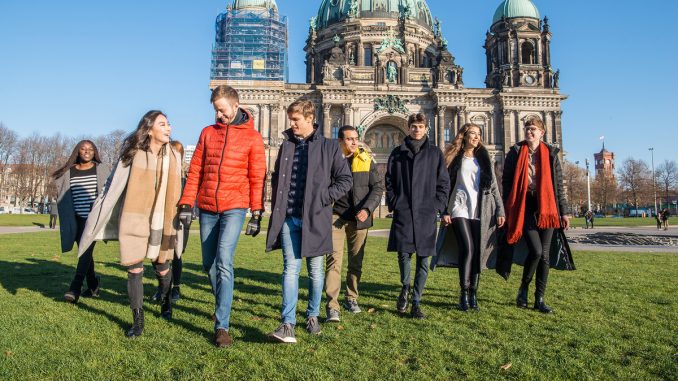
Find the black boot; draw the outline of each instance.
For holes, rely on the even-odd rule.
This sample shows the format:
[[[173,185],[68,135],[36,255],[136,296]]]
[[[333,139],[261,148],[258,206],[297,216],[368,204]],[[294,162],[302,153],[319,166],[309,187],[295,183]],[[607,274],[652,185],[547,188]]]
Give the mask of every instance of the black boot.
[[[477,292],[479,284],[479,280],[480,274],[475,274],[472,278],[472,282],[471,287],[469,291],[469,307],[474,310],[479,310],[478,304],[477,301]]]
[[[419,302],[413,302],[412,305],[411,313],[410,314],[412,318],[419,319],[425,319],[425,316],[420,307],[420,306]]]
[[[540,296],[535,296],[535,298],[534,309],[537,310],[542,313],[548,314],[553,312],[553,311],[549,306],[545,304],[543,296],[539,295]]]
[[[527,308],[528,304],[528,293],[529,283],[525,283],[523,282],[520,287],[518,293],[516,300],[516,305],[520,308]]]
[[[169,272],[163,276],[158,273],[156,274],[159,284],[159,290],[161,294],[159,302],[161,307],[160,311],[161,313],[161,317],[167,320],[171,320],[172,316],[171,291],[171,272]]]
[[[458,308],[462,311],[464,312],[468,311],[469,307],[468,293],[469,293],[467,289],[461,289],[460,298]]]
[[[133,315],[133,324],[131,328],[126,332],[126,337],[131,338],[139,337],[143,334],[144,326],[144,314],[143,309],[132,309]]]
[[[402,286],[401,292],[397,300],[397,308],[398,312],[403,313],[407,312],[408,303],[409,291],[410,287],[409,285],[406,285]]]

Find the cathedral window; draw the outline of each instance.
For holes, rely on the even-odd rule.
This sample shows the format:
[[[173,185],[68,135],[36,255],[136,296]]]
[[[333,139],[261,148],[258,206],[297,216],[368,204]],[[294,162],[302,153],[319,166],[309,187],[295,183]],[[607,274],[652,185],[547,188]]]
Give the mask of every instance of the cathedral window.
[[[522,60],[520,61],[524,64],[534,64],[535,62],[535,50],[534,46],[531,42],[527,41],[523,43],[521,49],[521,54]]]
[[[373,47],[369,46],[364,48],[364,66],[371,66],[373,65],[372,48]]]

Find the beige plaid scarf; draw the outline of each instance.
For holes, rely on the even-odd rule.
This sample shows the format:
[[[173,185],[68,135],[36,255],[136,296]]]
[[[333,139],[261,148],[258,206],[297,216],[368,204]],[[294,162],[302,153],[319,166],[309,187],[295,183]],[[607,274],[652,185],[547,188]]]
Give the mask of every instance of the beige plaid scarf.
[[[121,258],[121,264],[127,266],[138,263],[148,258],[158,263],[163,263],[173,258],[177,237],[176,227],[178,226],[176,206],[180,196],[181,188],[181,169],[172,149],[169,145],[165,145],[157,156],[150,152],[139,150],[136,154],[132,163],[119,225],[119,235]]]

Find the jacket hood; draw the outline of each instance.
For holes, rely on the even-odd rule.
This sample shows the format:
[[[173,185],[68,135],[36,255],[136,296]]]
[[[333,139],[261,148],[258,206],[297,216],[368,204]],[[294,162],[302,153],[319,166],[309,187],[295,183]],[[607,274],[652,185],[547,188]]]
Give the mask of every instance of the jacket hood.
[[[254,124],[253,119],[250,113],[246,110],[242,108],[238,108],[238,113],[242,114],[240,115],[241,120],[236,122],[236,124],[225,124],[217,122],[213,125],[217,128],[223,128],[230,127],[242,129],[254,129]],[[236,120],[239,118],[236,116]]]

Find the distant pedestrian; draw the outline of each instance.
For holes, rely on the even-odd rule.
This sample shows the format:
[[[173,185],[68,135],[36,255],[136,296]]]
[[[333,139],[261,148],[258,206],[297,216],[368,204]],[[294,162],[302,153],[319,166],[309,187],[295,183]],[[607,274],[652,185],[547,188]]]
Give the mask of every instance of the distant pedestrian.
[[[589,228],[593,229],[594,214],[593,213],[591,210],[588,210],[585,215],[586,227],[586,229],[590,229]]]
[[[416,263],[410,317],[420,319],[426,318],[420,304],[428,274],[430,257],[435,254],[437,223],[437,215],[442,213],[446,208],[450,187],[450,179],[441,150],[430,142],[427,136],[428,122],[426,115],[420,112],[409,116],[407,123],[409,132],[403,144],[393,149],[388,160],[385,178],[386,198],[389,212],[394,212],[387,248],[388,252],[397,252],[400,275],[401,291],[396,303],[397,312],[406,313],[410,288],[411,256],[416,255]]]
[[[181,191],[181,156],[169,145],[171,128],[166,116],[160,111],[151,110],[142,117],[136,129],[123,142],[119,161],[107,184],[102,197],[98,198],[92,209],[92,218],[88,218],[79,249],[80,255],[97,240],[119,240],[120,262],[127,270],[127,291],[134,322],[126,334],[127,338],[134,338],[142,335],[144,330],[143,288],[144,259],[150,259],[162,289],[160,304],[160,316],[169,321],[172,317],[170,294],[171,279],[170,266],[175,252],[181,253],[183,243],[182,230],[176,207]]]
[[[655,211],[655,217],[657,228],[657,230],[662,230],[662,217],[663,211]]]
[[[663,225],[663,227],[665,231],[668,230],[669,224],[668,220],[669,222],[670,213],[668,208],[666,208],[662,213],[662,217],[661,217]]]
[[[55,229],[56,227],[58,215],[58,206],[57,199],[53,198],[49,205],[49,215],[50,213],[49,228],[51,229]]]
[[[92,205],[102,189],[110,173],[110,169],[102,164],[97,148],[91,140],[82,140],[76,145],[66,163],[55,171],[52,175],[55,180],[57,191],[57,207],[52,209],[58,210],[62,253],[71,251],[75,242],[79,242],[84,231],[86,220],[90,213]],[[80,296],[87,297],[99,297],[101,282],[100,277],[95,274],[93,255],[94,245],[90,245],[78,258],[75,275],[67,291],[63,297],[66,302],[76,303]],[[82,287],[86,279],[88,289],[81,295]]]

